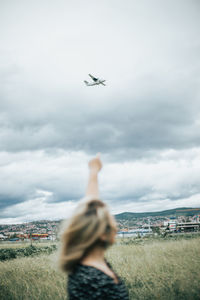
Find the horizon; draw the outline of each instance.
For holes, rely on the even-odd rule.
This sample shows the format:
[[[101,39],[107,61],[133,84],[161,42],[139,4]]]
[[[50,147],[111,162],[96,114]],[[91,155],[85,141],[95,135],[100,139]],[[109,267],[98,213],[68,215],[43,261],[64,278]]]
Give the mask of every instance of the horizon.
[[[112,214],[115,216],[126,213],[141,214],[146,213],[150,213],[163,212],[173,210],[185,209],[196,210],[200,210],[200,207],[175,207],[177,208],[166,209],[168,210],[151,211],[135,212],[126,211],[115,214]],[[14,225],[30,223],[35,222],[44,222],[46,221],[55,222],[53,221],[58,222],[66,220],[64,219],[39,219],[35,220],[32,220],[20,223],[5,223],[7,224],[0,223],[0,227],[2,225]]]

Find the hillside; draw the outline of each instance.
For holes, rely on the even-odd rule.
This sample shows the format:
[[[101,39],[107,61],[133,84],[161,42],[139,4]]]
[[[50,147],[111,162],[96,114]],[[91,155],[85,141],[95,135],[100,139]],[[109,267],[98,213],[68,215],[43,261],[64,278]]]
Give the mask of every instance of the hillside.
[[[125,212],[115,215],[115,218],[118,220],[128,220],[133,218],[137,218],[156,217],[168,217],[187,216],[192,216],[198,214],[200,214],[200,208],[186,208],[182,207],[184,208],[179,208],[168,210],[161,211],[155,212],[145,212],[139,213]]]

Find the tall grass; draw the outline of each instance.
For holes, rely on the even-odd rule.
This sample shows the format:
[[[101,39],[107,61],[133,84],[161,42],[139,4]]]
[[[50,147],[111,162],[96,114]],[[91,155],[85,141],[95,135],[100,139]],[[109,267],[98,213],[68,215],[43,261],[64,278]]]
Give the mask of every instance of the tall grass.
[[[108,258],[123,279],[124,278],[130,294],[130,299],[167,299],[171,300],[176,299],[186,300],[191,299],[191,300],[200,299],[200,238],[196,239],[175,241],[168,241],[152,242],[151,244],[123,246],[124,245],[117,246],[109,251]]]
[[[9,248],[22,248],[29,247],[31,244],[31,242],[30,241],[26,242],[28,241],[24,242],[0,242],[0,249]],[[39,247],[53,245],[57,243],[53,241],[33,241],[32,244],[33,246]]]
[[[109,250],[107,254],[107,258],[111,263],[119,275],[124,279],[130,294],[130,299],[150,300],[154,299],[173,300],[177,299],[184,300],[195,300],[200,299],[200,238],[190,239],[192,240],[164,241],[154,241],[150,243],[138,245],[116,245]],[[33,300],[58,299],[67,299],[66,294],[66,276],[57,269],[56,264],[57,253],[50,255],[24,258],[20,258],[0,263],[0,299],[5,300],[24,300],[29,299]]]
[[[0,262],[0,300],[13,300],[17,299],[24,300],[31,300],[62,299],[66,299],[66,280],[65,275],[57,270],[53,258],[56,261],[55,253],[49,256],[47,255],[44,256],[42,255],[36,257],[20,258],[12,260],[5,262]]]

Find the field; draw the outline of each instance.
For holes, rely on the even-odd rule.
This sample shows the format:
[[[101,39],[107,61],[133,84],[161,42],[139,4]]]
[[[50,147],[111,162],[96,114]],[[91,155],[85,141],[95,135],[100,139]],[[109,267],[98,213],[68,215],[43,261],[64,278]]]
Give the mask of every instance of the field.
[[[31,245],[30,242],[14,242],[16,243],[10,242],[1,242],[0,245],[0,249],[5,248],[20,248],[24,247],[22,248],[29,247]],[[45,246],[54,245],[55,243],[56,242],[46,241],[39,241],[41,242],[36,241],[35,243],[35,240],[32,244],[37,247],[41,247]]]
[[[180,300],[189,299],[193,300],[200,299],[200,237],[190,239],[170,240],[154,240],[135,245],[134,243],[124,244],[117,244],[110,249],[107,254],[107,258],[121,277],[125,280],[129,293],[131,299],[153,299]],[[42,255],[31,257],[26,257],[0,262],[0,300],[25,300],[32,299],[36,300],[55,299],[67,299],[66,292],[66,275],[61,272],[57,269],[57,259],[58,253],[56,252],[50,255]]]

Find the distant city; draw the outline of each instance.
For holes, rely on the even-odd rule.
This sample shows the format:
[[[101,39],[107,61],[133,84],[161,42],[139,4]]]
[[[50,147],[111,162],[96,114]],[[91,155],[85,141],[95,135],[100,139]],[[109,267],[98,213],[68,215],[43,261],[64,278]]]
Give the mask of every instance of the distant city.
[[[150,234],[184,233],[191,232],[200,232],[200,208],[177,208],[179,209],[168,210],[159,212],[133,213],[127,212],[116,215],[115,216],[118,226],[118,236],[121,237],[142,236]],[[47,240],[56,241],[59,237],[60,223],[61,225],[62,220],[53,221],[47,220],[40,220],[42,221],[37,221],[20,224],[0,225],[0,241],[8,241],[12,242],[27,241],[34,241]]]

